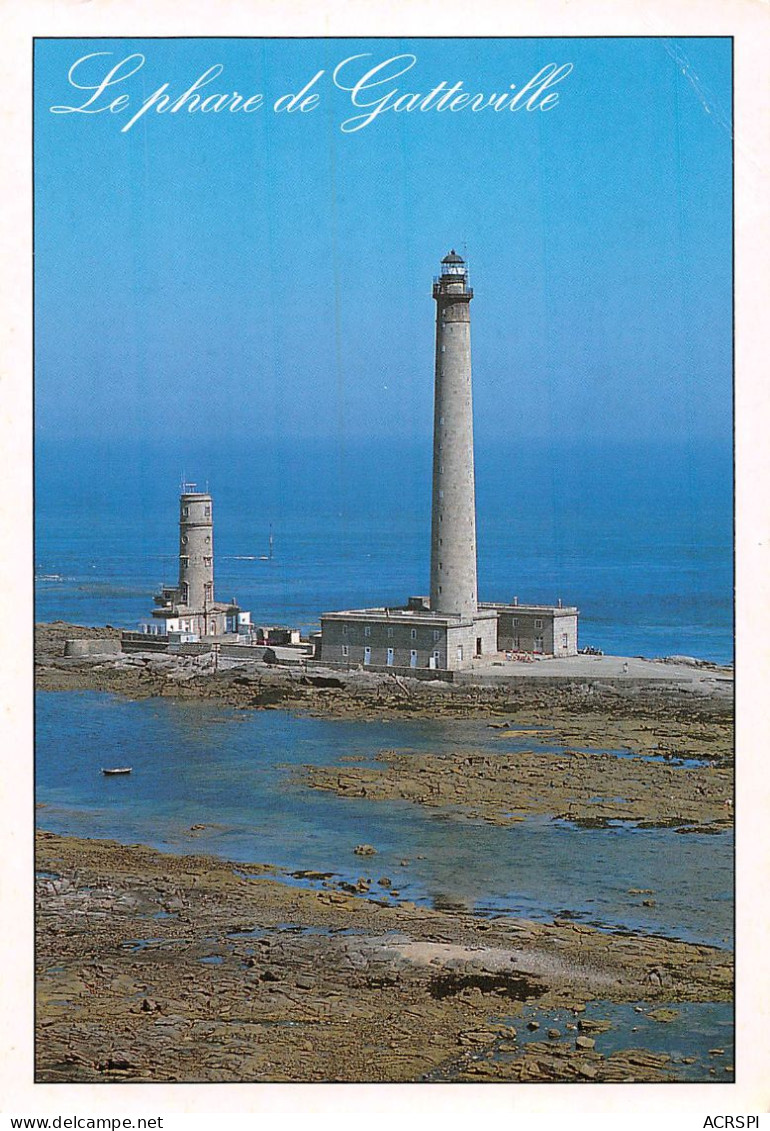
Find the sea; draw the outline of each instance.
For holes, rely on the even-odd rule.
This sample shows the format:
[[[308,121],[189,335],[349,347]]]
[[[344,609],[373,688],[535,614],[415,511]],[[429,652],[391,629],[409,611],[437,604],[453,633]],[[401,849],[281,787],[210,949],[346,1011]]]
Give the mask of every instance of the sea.
[[[177,580],[179,486],[190,480],[214,497],[215,587],[219,599],[236,598],[257,623],[314,628],[322,611],[402,603],[429,588],[431,439],[362,440],[346,436],[272,441],[267,429],[245,438],[187,444],[174,434],[164,441],[108,442],[39,438],[36,448],[36,619],[133,628],[152,611],[152,593]],[[733,472],[731,447],[714,441],[548,443],[516,439],[476,442],[479,599],[577,605],[580,611],[579,642],[613,654],[651,657],[686,655],[726,664],[733,661]]]

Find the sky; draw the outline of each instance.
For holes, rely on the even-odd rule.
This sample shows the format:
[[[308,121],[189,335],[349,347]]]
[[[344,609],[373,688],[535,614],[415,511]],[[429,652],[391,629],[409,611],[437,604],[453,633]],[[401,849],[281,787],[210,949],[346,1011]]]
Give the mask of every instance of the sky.
[[[424,440],[432,430],[434,307],[430,285],[443,255],[453,247],[467,258],[475,297],[471,306],[476,430],[489,438],[552,442],[730,440],[732,352],[731,41],[729,39],[37,40],[35,55],[35,298],[37,435],[129,444],[183,434],[198,444],[244,437]],[[356,114],[351,93],[334,85],[334,67],[354,55],[366,55],[340,72],[341,86],[394,56],[414,56],[412,68],[358,98],[429,91],[441,82],[486,95],[519,88],[548,64],[572,65],[548,110],[383,113],[361,130],[342,128]],[[215,64],[224,68],[201,93],[264,94],[265,105],[251,113],[147,112],[125,131],[132,114],[163,84],[174,99]],[[141,67],[100,94],[70,84],[70,67],[95,51],[72,74],[94,88],[110,69],[133,55]],[[274,99],[299,90],[319,72],[316,104],[305,112],[273,111]],[[99,113],[53,113],[51,107],[82,106],[93,94]],[[125,94],[128,106],[100,109]]]

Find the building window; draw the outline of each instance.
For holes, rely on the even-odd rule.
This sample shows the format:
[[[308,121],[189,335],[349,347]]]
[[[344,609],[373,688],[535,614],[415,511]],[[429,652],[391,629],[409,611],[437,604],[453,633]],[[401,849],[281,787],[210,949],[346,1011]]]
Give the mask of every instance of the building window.
[[[370,637],[371,635],[371,627],[367,625],[367,626],[364,627],[364,636],[366,637]]]
[[[183,568],[189,568],[189,556],[180,556],[180,566]]]
[[[189,515],[189,507],[185,506],[182,511],[183,516],[186,517]]]
[[[180,592],[180,596],[182,604],[186,604],[188,600],[189,588],[186,582],[181,585]]]
[[[562,647],[567,649],[568,645],[568,634],[563,632],[562,637]]]
[[[410,632],[410,636],[411,640],[416,640],[417,636],[417,630],[413,627]]]
[[[438,630],[433,630],[433,641],[436,642],[440,639],[440,631]]]
[[[387,638],[392,639],[394,635],[394,631],[393,627],[388,627],[387,630]]]
[[[208,535],[206,535],[205,539],[205,543],[209,545],[211,541],[211,537]]]
[[[512,618],[512,626],[514,629],[518,628],[519,624],[519,622],[518,618]]]
[[[204,516],[206,517],[210,517],[211,515],[211,507],[210,505],[206,505],[204,509]]]
[[[181,540],[182,544],[186,546],[188,543],[188,537],[185,535],[184,537],[183,535]]]
[[[544,639],[542,635],[536,635],[534,641],[534,651],[542,653],[544,649]]]
[[[513,637],[512,645],[514,649],[518,650],[520,647],[520,639],[518,635]]]
[[[349,649],[348,645],[344,644],[346,645],[342,645],[342,654],[343,658],[347,658],[349,654]]]
[[[534,626],[536,630],[542,630],[543,628],[543,623],[542,619],[536,619],[534,623]]]
[[[212,564],[213,560],[211,556],[204,556],[203,561],[205,566],[210,567]]]
[[[438,570],[442,572],[443,568],[442,562],[439,562],[438,565]]]
[[[463,662],[463,644],[458,644],[457,647],[457,658],[458,662]]]

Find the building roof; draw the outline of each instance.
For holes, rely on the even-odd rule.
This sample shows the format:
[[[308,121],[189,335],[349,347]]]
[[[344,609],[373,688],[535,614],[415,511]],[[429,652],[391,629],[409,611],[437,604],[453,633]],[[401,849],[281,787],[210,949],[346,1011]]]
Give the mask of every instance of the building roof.
[[[404,623],[453,627],[472,624],[476,619],[488,619],[496,613],[494,609],[480,608],[478,615],[474,616],[436,612],[426,609],[417,609],[398,607],[376,607],[372,608],[346,610],[322,613],[321,622],[327,619],[379,622],[390,624]]]
[[[479,604],[479,608],[500,613],[523,613],[553,615],[577,615],[579,611],[576,606],[548,605],[513,603],[487,602]]]
[[[459,264],[464,263],[464,260],[458,255],[454,249],[453,250],[440,261],[445,264]]]

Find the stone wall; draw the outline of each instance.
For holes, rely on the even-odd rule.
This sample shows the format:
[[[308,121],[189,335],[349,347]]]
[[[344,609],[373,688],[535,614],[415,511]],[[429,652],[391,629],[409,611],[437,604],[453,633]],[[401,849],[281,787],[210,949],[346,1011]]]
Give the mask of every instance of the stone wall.
[[[549,655],[568,656],[577,654],[577,613],[562,613],[558,610],[528,610],[524,608],[513,608],[499,611],[498,620],[498,647],[500,651],[519,651]]]

